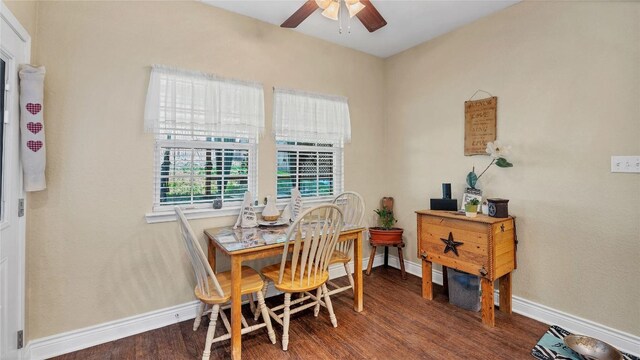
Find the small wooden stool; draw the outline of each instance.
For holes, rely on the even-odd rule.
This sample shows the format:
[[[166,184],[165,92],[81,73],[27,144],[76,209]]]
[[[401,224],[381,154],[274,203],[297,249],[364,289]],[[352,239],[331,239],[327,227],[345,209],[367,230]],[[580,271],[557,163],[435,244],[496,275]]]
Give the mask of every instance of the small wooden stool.
[[[371,248],[370,252],[370,256],[366,272],[366,275],[370,275],[376,253],[377,246],[384,246],[384,266],[387,267],[388,265],[388,246],[396,247],[398,250],[398,256],[402,274],[402,279],[407,279],[402,251],[405,246],[404,241],[394,244],[381,244],[373,242],[370,242]]]

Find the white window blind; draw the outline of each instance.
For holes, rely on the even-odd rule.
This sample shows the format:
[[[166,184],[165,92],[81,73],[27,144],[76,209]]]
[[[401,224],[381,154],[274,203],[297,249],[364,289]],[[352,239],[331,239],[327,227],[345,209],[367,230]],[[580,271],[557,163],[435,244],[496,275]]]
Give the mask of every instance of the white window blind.
[[[349,112],[347,99],[343,97],[316,94],[288,89],[274,89],[274,134],[276,138],[277,160],[277,199],[290,198],[292,187],[297,186],[304,198],[331,198],[343,191],[343,144],[350,141],[351,136]]]
[[[277,144],[277,195],[278,199],[290,198],[293,186],[298,187],[303,197],[326,198],[333,197],[342,192],[343,185],[342,164],[342,147],[334,146],[333,144],[300,142],[280,140]]]
[[[153,211],[169,210],[176,205],[189,205],[194,207],[211,208],[213,200],[222,200],[224,207],[240,206],[245,190],[257,194],[256,148],[258,139],[264,128],[263,93],[261,84],[224,79],[211,75],[154,65],[152,69],[145,110],[145,129],[156,134],[155,151]]]

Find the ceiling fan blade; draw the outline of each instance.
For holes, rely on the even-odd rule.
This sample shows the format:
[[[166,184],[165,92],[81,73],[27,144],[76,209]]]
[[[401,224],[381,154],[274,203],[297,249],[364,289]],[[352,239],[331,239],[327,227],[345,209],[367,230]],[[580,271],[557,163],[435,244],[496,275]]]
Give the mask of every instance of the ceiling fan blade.
[[[356,15],[369,32],[373,32],[387,25],[386,21],[377,10],[369,0],[359,0],[366,7],[356,14]]]
[[[305,4],[304,4],[294,13],[285,21],[281,25],[281,27],[288,28],[295,28],[301,23],[317,9],[319,8],[315,0],[307,0]]]

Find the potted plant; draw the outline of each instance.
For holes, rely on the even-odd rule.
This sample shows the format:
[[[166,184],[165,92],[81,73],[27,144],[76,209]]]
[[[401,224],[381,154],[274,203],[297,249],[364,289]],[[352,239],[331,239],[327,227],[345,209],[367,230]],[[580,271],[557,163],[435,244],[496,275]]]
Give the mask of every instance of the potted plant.
[[[373,243],[382,245],[385,244],[398,244],[402,242],[403,229],[394,227],[394,226],[397,221],[393,215],[393,211],[383,207],[374,211],[378,216],[380,227],[373,227],[369,228],[370,240]]]
[[[472,218],[477,216],[478,206],[481,202],[479,200],[474,198],[474,199],[469,200],[465,205],[465,215],[468,217],[472,217]]]

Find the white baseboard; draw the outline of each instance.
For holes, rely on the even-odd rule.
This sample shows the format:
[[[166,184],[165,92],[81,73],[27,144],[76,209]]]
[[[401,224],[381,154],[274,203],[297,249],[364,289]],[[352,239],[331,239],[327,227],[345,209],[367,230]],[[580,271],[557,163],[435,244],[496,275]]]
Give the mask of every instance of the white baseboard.
[[[187,303],[126,318],[88,327],[34,340],[29,342],[23,355],[24,359],[40,360],[76,351],[129,336],[174,324],[183,321],[195,318],[199,301],[193,301]],[[331,279],[346,275],[343,265],[332,265],[329,270]],[[267,297],[278,295],[279,293],[270,282],[267,292]],[[377,255],[374,260],[374,266],[383,265],[383,255]],[[363,270],[367,265],[368,259],[363,259]],[[349,267],[353,272],[353,266],[351,262]]]
[[[26,349],[25,359],[44,359],[72,352],[111,341],[173,324],[189,319],[195,318],[198,305],[198,300],[151,312],[105,323],[30,341]]]
[[[25,351],[24,358],[38,360],[57,356],[158,328],[195,318],[198,304],[197,300],[187,303],[130,317],[30,341]],[[513,295],[512,308],[514,312],[548,324],[556,324],[570,331],[595,337],[607,342],[623,351],[638,355],[640,347],[640,337],[633,335],[569,314],[548,307]],[[421,264],[405,260],[405,267],[407,272],[421,278]],[[343,266],[335,265],[329,268],[331,279],[346,275]],[[399,268],[399,260],[397,256],[389,255],[388,264],[395,268]],[[433,282],[442,285],[442,272],[433,270]],[[383,254],[377,254],[374,259],[374,268],[384,264]],[[268,289],[267,297],[279,294],[271,285]],[[368,259],[363,259],[363,269],[366,269]],[[498,292],[496,290],[495,299],[498,304]]]
[[[625,352],[638,356],[640,355],[640,337],[582,318],[549,307],[517,296],[512,296],[512,311],[547,324],[557,325],[571,332],[591,336],[606,342]],[[405,270],[409,273],[419,277],[422,277],[422,271],[421,264],[405,260]],[[433,270],[433,282],[442,286],[442,272],[438,270]],[[388,265],[400,269],[399,260],[397,256],[389,255]],[[499,305],[499,291],[495,289],[494,298],[495,305]]]

